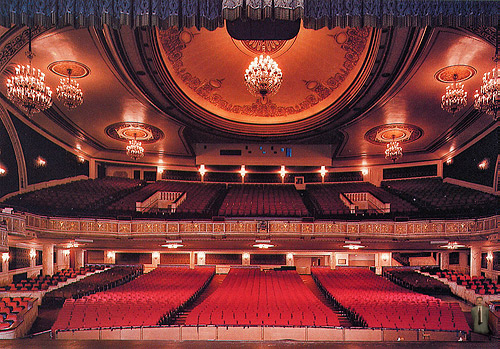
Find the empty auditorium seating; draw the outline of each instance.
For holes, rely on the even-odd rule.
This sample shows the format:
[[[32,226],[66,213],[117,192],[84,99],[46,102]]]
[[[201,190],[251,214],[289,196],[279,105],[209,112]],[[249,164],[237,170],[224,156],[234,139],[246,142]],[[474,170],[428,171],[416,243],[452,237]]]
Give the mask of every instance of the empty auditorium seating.
[[[418,209],[404,200],[392,194],[381,188],[379,188],[370,183],[364,182],[360,183],[349,183],[327,184],[307,184],[307,190],[311,199],[321,215],[344,215],[350,213],[349,208],[344,204],[340,198],[340,193],[355,193],[366,192],[370,193],[382,202],[391,204],[391,212],[400,213],[409,213],[416,212]]]
[[[10,328],[14,325],[19,321],[23,319],[22,314],[29,310],[32,306],[36,299],[28,297],[4,297],[0,299],[0,330],[5,330]]]
[[[464,286],[468,289],[474,290],[476,294],[483,295],[487,295],[500,294],[500,286],[497,282],[487,278],[483,276],[475,276],[471,277],[470,275],[461,273],[453,270],[445,270],[443,271],[436,271],[434,275],[436,275],[440,278],[445,278],[450,281],[455,282],[459,285]]]
[[[303,282],[295,270],[280,270],[262,271],[258,268],[231,268],[229,273],[217,290],[189,313],[186,319],[186,325],[203,325],[276,326],[340,326],[338,317],[331,309],[321,302]]]
[[[369,327],[379,328],[444,330],[469,332],[470,330],[464,315],[458,303],[447,303],[433,297],[420,294],[398,286],[366,269],[356,268],[342,268],[334,270],[327,268],[316,267],[312,269],[313,276],[328,296]]]
[[[382,186],[388,190],[397,194],[424,209],[426,209],[435,214],[439,215],[439,212],[454,212],[466,215],[476,214],[479,212],[497,210],[500,205],[500,200],[498,197],[479,191],[443,182],[441,178],[424,178],[422,179],[401,180],[387,181],[382,182]]]
[[[196,297],[203,288],[209,282],[215,271],[213,267],[198,267],[194,269],[187,267],[171,267],[163,266],[122,285],[106,291],[92,294],[76,300],[67,298],[51,330],[56,330],[132,326],[150,326],[157,325],[167,317],[178,310],[182,305]]]
[[[22,280],[19,281],[0,288],[0,291],[7,291],[11,292],[22,291],[42,291],[46,290],[51,286],[56,286],[60,282],[65,282],[69,280],[74,279],[79,275],[85,275],[96,271],[104,269],[104,266],[93,266],[81,267],[80,269],[76,270],[70,268],[68,269],[64,269],[55,273],[54,275],[46,275],[44,276],[40,275],[35,277]]]
[[[181,214],[185,213],[190,214],[208,214],[212,204],[219,193],[225,191],[225,186],[220,184],[208,183],[179,182],[171,181],[158,181],[148,185],[137,191],[130,194],[108,206],[107,210],[116,214],[133,214],[136,210],[136,202],[142,202],[158,191],[179,192],[187,192],[186,200],[177,208],[176,213]]]
[[[383,272],[385,277],[399,285],[417,292],[431,295],[434,294],[450,294],[451,292],[449,286],[435,279],[425,275],[419,273],[413,270],[409,269],[387,269]]]
[[[308,216],[309,214],[299,194],[293,185],[249,185],[232,185],[229,189],[225,198],[219,210],[219,216],[235,216],[239,217],[252,216]]]
[[[142,273],[142,267],[134,266],[117,266],[99,273],[93,274],[76,282],[66,285],[61,288],[56,289],[49,292],[44,295],[42,304],[47,305],[55,305],[62,306],[62,305],[66,299],[73,298],[77,299],[90,294],[115,287],[129,281]]]
[[[115,177],[111,178],[82,180],[59,185],[14,196],[6,201],[6,204],[25,209],[29,209],[31,212],[44,214],[57,215],[64,215],[87,214],[95,215],[100,213],[99,209],[107,204],[140,187],[142,181]]]

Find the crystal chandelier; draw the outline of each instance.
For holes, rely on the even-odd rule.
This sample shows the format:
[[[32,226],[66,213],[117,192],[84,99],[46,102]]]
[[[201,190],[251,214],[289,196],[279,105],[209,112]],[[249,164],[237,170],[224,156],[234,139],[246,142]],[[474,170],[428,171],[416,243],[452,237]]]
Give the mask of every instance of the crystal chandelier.
[[[453,115],[467,105],[467,92],[464,91],[464,83],[457,83],[458,75],[455,73],[453,76],[453,83],[446,87],[445,93],[442,97],[441,108],[447,112],[453,114]]]
[[[498,66],[498,61],[500,60],[499,49],[499,31],[497,27],[496,34],[496,46],[495,55],[493,59],[495,66],[492,71],[484,74],[480,91],[476,90],[474,97],[475,101],[474,105],[475,109],[493,116],[495,122],[498,118],[498,113],[500,110],[500,74]]]
[[[273,59],[268,56],[259,55],[261,56],[255,58],[250,64],[244,75],[246,87],[252,95],[263,98],[263,100],[268,96],[274,95],[280,88],[282,80],[282,73],[277,64]]]
[[[127,155],[131,157],[132,159],[136,160],[144,156],[144,149],[141,142],[136,140],[136,138],[129,140],[129,144],[126,148]]]
[[[394,162],[402,157],[403,155],[402,147],[399,144],[399,142],[395,141],[395,137],[393,134],[391,142],[387,144],[387,147],[385,153],[385,158],[388,159],[392,160]]]
[[[34,56],[31,47],[31,29],[29,29],[29,48],[26,54],[29,61],[29,64],[25,66],[19,65],[15,68],[15,74],[7,80],[7,96],[12,102],[16,104],[28,113],[29,116],[49,108],[52,104],[52,90],[44,83],[45,75],[38,69],[32,67],[31,62]]]
[[[57,97],[69,110],[73,109],[77,107],[83,103],[83,93],[78,84],[74,79],[72,81],[71,77],[72,69],[67,69],[68,76],[60,79],[60,84],[57,88]]]

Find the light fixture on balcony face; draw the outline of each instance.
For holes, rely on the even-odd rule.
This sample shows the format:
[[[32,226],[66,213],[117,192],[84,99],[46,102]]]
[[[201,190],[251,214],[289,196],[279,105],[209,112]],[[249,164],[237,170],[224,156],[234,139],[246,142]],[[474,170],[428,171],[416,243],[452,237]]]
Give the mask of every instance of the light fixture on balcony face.
[[[15,74],[7,79],[7,97],[10,100],[21,108],[26,111],[29,116],[49,108],[52,104],[52,93],[51,88],[45,85],[45,74],[38,69],[34,68],[31,63],[34,56],[31,47],[31,27],[29,30],[29,47],[26,53],[29,63],[28,65],[18,65],[15,69]]]
[[[257,97],[261,97],[263,101],[269,96],[274,95],[280,88],[282,80],[282,73],[276,62],[269,56],[260,55],[254,59],[246,70],[244,75],[246,87],[251,94]]]

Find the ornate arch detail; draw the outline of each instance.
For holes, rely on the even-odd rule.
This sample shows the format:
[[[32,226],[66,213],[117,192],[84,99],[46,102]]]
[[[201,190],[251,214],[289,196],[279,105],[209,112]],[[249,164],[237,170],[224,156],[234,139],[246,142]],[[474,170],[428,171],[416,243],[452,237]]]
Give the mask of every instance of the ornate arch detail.
[[[16,159],[18,169],[19,189],[20,191],[26,188],[28,184],[27,181],[27,175],[26,164],[24,155],[21,143],[14,125],[6,109],[0,103],[0,119],[3,123],[6,129],[12,144],[14,151]]]

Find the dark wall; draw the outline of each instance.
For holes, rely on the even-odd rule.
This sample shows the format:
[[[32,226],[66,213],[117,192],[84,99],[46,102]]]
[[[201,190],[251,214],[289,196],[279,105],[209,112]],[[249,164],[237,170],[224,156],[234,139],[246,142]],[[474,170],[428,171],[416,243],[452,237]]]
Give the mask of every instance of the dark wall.
[[[495,172],[494,174],[496,161],[500,148],[499,142],[500,134],[500,128],[497,128],[481,140],[453,158],[452,163],[447,166],[446,162],[443,166],[443,178],[449,177],[469,182],[483,185],[493,187]],[[489,167],[484,170],[479,169],[478,164],[484,159],[489,159]]]
[[[19,184],[18,169],[14,151],[11,141],[5,128],[2,122],[0,120],[0,166],[6,168],[7,171],[5,175],[0,176],[0,197],[6,194],[19,190]]]
[[[19,136],[24,154],[27,168],[28,184],[33,184],[51,180],[90,174],[88,160],[81,164],[75,155],[63,149],[35,131],[11,114],[11,117]],[[47,163],[45,167],[37,167],[35,161],[40,155]]]

